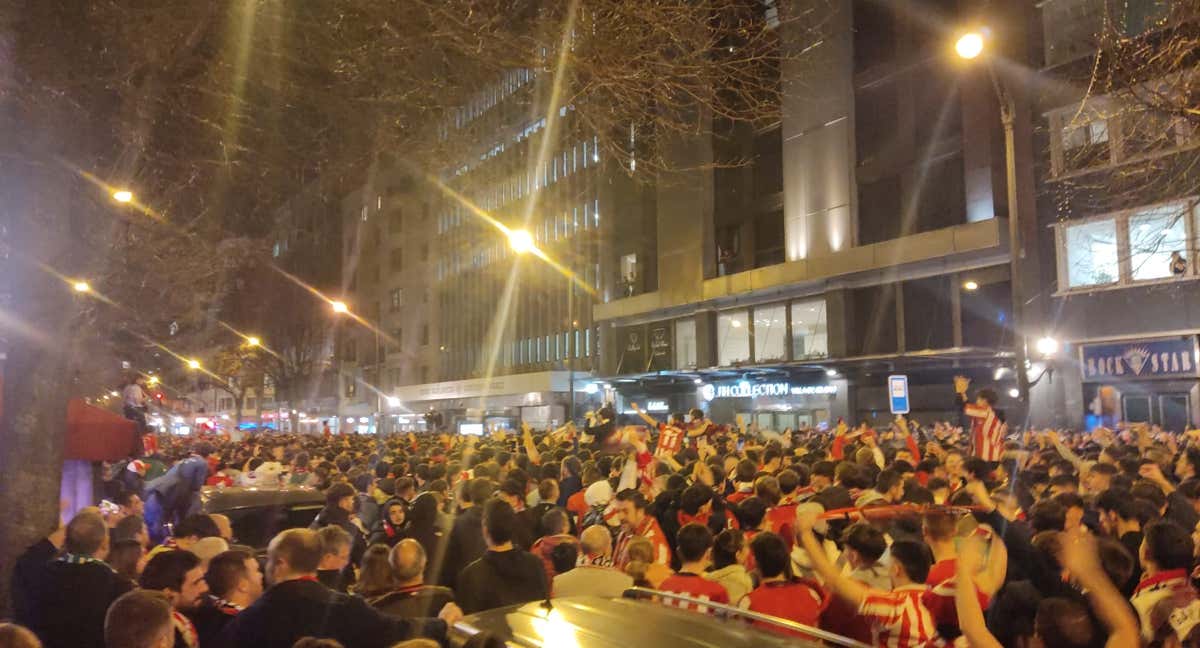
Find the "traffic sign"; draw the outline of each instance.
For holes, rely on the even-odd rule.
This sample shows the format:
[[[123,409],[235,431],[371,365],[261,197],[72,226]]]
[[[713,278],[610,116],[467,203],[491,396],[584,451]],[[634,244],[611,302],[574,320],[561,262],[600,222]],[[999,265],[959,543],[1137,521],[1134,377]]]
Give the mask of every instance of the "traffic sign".
[[[908,380],[906,375],[893,375],[888,377],[888,385],[890,409],[893,414],[907,414],[910,410]]]

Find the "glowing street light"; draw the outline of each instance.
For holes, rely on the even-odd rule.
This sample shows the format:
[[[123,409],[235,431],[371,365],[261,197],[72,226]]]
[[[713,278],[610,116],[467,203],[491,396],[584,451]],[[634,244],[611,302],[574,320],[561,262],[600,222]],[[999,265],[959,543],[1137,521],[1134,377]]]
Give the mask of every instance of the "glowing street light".
[[[334,313],[340,314],[344,314],[349,312],[348,306],[344,302],[340,301],[331,301],[331,307]]]
[[[187,365],[189,369],[196,370],[200,369],[201,365],[199,361],[195,359],[191,359],[187,361]]]
[[[80,280],[74,282],[72,286],[75,292],[81,293],[85,293],[90,292],[91,288],[89,283],[85,281]]]
[[[983,51],[984,47],[984,39],[981,33],[972,31],[964,34],[955,42],[955,50],[959,57],[969,60],[977,58]]]
[[[253,336],[251,336],[246,339],[246,344],[251,347],[258,347],[262,344],[260,338]]]
[[[158,377],[153,375],[148,377],[148,384],[152,386],[158,384],[160,381]]]
[[[132,202],[133,198],[132,192],[124,189],[113,191],[112,198],[116,201],[125,204]]]
[[[1043,356],[1050,356],[1056,354],[1059,348],[1059,342],[1055,339],[1049,336],[1038,339],[1035,347],[1037,352]]]
[[[979,285],[976,281],[972,280],[968,280],[963,283],[963,289],[970,292],[978,289]]]
[[[118,392],[114,391],[111,391],[109,394],[110,396],[115,398],[119,396]]]
[[[523,230],[510,230],[508,234],[509,244],[512,250],[518,254],[523,254],[532,250],[535,246],[534,240],[529,231]]]

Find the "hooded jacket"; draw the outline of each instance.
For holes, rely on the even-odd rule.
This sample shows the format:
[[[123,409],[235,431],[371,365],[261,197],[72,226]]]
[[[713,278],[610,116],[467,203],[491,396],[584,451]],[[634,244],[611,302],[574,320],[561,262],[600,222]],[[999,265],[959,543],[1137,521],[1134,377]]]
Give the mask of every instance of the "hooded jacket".
[[[541,561],[529,552],[515,549],[508,551],[498,552],[489,550],[484,556],[467,566],[458,577],[456,590],[460,606],[465,613],[470,614],[485,610],[543,599],[549,596],[545,570]]]

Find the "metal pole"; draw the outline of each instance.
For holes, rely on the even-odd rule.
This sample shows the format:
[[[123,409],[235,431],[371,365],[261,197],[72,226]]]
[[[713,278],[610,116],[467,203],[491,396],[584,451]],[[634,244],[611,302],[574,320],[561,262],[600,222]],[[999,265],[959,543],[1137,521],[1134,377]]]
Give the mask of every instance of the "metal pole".
[[[575,314],[575,301],[574,297],[575,289],[574,280],[569,282],[568,303],[569,332],[567,345],[568,365],[568,392],[569,390],[567,420],[572,422],[575,412],[575,354],[576,346],[575,337],[576,333]]]
[[[1023,328],[1023,283],[1020,265],[1026,255],[1021,235],[1016,173],[1014,122],[1016,102],[996,74],[994,66],[989,62],[989,73],[1000,104],[1001,116],[1005,134],[1006,177],[1008,209],[1008,225],[1010,256],[1010,281],[1012,308],[1011,323],[1013,334],[1019,399],[1026,409],[1026,417],[1029,409],[1029,381],[1026,367],[1027,347],[1027,337]]]

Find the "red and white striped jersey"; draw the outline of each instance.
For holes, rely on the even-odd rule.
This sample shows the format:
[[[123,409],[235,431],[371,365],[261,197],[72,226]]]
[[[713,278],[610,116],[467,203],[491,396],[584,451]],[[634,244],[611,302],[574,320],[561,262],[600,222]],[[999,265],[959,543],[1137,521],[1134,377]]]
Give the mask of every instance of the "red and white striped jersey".
[[[996,415],[994,409],[988,406],[981,406],[967,402],[964,406],[964,413],[972,419],[972,434],[973,454],[986,461],[1000,461],[1004,450],[1004,438],[1007,432],[1007,426]]]
[[[629,542],[636,536],[646,537],[653,544],[655,552],[655,562],[660,564],[669,566],[671,561],[671,551],[665,535],[654,517],[647,513],[641,524],[632,532],[623,528],[618,537],[614,552],[614,565],[619,569],[623,570],[629,564],[628,548]]]
[[[921,599],[926,589],[925,585],[915,584],[897,588],[889,592],[870,589],[859,608],[859,614],[871,624],[875,639],[874,645],[883,648],[915,648],[936,645],[938,635],[930,614],[923,604]]]

